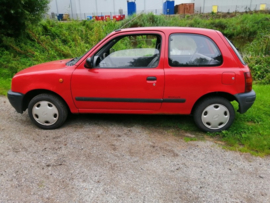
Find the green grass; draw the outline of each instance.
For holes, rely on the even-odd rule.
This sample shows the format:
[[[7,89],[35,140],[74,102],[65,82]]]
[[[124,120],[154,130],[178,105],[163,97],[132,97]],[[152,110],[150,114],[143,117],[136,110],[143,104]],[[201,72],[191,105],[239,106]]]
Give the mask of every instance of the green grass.
[[[185,141],[189,141],[202,140],[202,136],[209,136],[215,139],[224,141],[226,143],[225,148],[242,152],[247,152],[257,156],[264,156],[270,154],[270,123],[269,125],[270,117],[270,85],[254,85],[253,89],[256,91],[257,97],[253,106],[244,114],[236,113],[235,121],[229,130],[218,133],[202,133],[195,125],[191,116],[165,115],[148,115],[114,116],[114,120],[119,121],[123,121],[128,125],[134,125],[138,124],[147,127],[151,127],[165,129],[172,132],[176,136],[183,137]],[[8,89],[10,89],[10,79],[3,80],[1,77],[0,84],[0,94],[6,95]],[[187,132],[196,136],[193,138],[187,138],[182,136]],[[234,102],[235,109],[237,110],[237,103]],[[103,120],[106,117],[101,116]],[[108,116],[108,120],[112,117]]]
[[[211,137],[215,139],[223,141],[225,143],[224,147],[228,149],[243,152],[247,152],[257,156],[264,156],[270,154],[270,93],[270,85],[254,85],[253,88],[256,93],[256,100],[253,106],[244,114],[236,113],[235,121],[229,130],[218,133],[202,133],[195,125],[193,121],[192,117],[185,117],[179,116],[178,118],[174,116],[170,117],[164,117],[154,121],[152,124],[157,126],[170,127],[176,128],[180,130],[188,131],[188,132],[196,135],[196,138],[200,138],[203,134]],[[238,108],[238,102],[233,102],[236,111]],[[186,142],[187,141],[192,141],[192,139],[184,138]]]
[[[174,135],[183,139],[187,142],[192,141],[208,139],[216,141],[219,143],[224,143],[223,147],[232,150],[250,153],[257,156],[264,156],[270,154],[270,127],[269,123],[270,119],[270,93],[270,85],[254,85],[253,89],[256,91],[256,100],[253,106],[244,114],[236,113],[235,121],[229,130],[218,133],[204,133],[196,127],[192,116],[174,115],[113,115],[113,119],[111,115],[103,115],[95,116],[95,119],[107,120],[111,122],[120,122],[127,126],[140,125],[146,128],[162,129]],[[236,111],[238,107],[237,102],[233,102]],[[194,137],[186,137],[187,133],[196,136]]]
[[[235,121],[230,129],[221,133],[202,133],[195,125],[191,116],[159,115],[150,115],[114,116],[114,118],[124,119],[125,123],[133,125],[138,124],[151,128],[152,127],[167,129],[175,135],[185,139],[185,141],[200,140],[205,136],[212,139],[221,140],[226,143],[225,147],[230,149],[262,156],[270,154],[270,128],[268,124],[270,120],[270,48],[270,21],[269,14],[265,13],[254,13],[250,14],[238,15],[231,18],[221,18],[217,15],[202,15],[187,16],[183,19],[176,17],[157,16],[152,14],[143,15],[137,18],[133,21],[124,27],[166,26],[196,27],[216,29],[222,32],[239,47],[252,72],[253,76],[257,84],[269,84],[267,85],[253,85],[257,94],[257,98],[253,106],[244,114],[237,113]],[[10,88],[12,76],[18,71],[33,65],[59,59],[76,57],[81,55],[88,50],[112,31],[119,28],[127,23],[131,19],[127,19],[121,22],[110,21],[106,22],[84,21],[73,21],[64,23],[48,20],[40,22],[38,26],[34,26],[28,25],[25,35],[18,38],[13,38],[0,36],[0,95],[5,95]],[[197,136],[193,139],[183,137],[186,132],[190,133]]]
[[[199,140],[195,137],[184,137],[184,141],[186,142],[195,141]]]
[[[228,145],[228,148],[236,150],[243,152],[248,152],[252,154],[261,156],[270,154],[270,123],[269,125],[270,117],[270,85],[254,85],[254,89],[256,93],[257,98],[254,104],[245,114],[241,114],[237,113],[234,123],[230,129],[219,134],[222,138]]]
[[[3,79],[5,78],[0,78],[0,95],[7,95],[7,91],[10,89],[11,83],[11,78]]]

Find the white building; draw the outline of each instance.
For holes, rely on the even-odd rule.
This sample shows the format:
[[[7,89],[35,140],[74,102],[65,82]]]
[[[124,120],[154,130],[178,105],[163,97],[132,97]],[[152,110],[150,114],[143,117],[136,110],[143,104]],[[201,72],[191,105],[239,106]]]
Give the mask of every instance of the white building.
[[[270,0],[195,0],[195,10],[198,12],[204,13],[208,13],[216,10],[218,12],[233,12],[237,11],[242,12],[251,10],[251,11],[255,10],[259,10],[270,9]]]
[[[71,18],[86,19],[86,16],[101,15],[116,15],[122,13],[127,15],[127,0],[51,0],[49,6],[50,8],[48,14],[54,13],[57,14],[70,14]],[[146,13],[152,12],[156,14],[162,14],[163,4],[164,0],[136,0],[137,13],[145,12]],[[189,3],[194,3],[195,0],[176,0],[174,4]]]
[[[54,13],[57,14],[69,14],[71,18],[78,19],[86,19],[87,16],[100,15],[115,15],[123,13],[123,14],[127,15],[127,0],[51,0],[49,6],[50,8],[48,14]],[[213,11],[224,12],[234,12],[235,10],[240,11],[252,10],[269,9],[270,7],[270,0],[207,0],[175,0],[175,5],[186,3],[195,3],[195,12],[200,13],[208,13]],[[137,13],[143,12],[147,13],[151,12],[155,14],[162,14],[164,0],[136,0]]]

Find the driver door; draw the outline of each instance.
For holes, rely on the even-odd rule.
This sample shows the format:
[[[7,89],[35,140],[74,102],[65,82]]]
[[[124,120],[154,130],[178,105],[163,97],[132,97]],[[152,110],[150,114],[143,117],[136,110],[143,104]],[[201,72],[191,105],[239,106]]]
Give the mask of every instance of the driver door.
[[[103,46],[91,56],[93,67],[88,69],[84,67],[84,63],[80,64],[75,70],[72,77],[71,86],[73,98],[76,106],[81,112],[90,112],[94,109],[132,110],[156,110],[160,109],[163,96],[164,87],[163,52],[161,48],[165,42],[164,37],[162,33],[146,33],[142,34],[132,34],[126,35],[120,34],[105,41]]]

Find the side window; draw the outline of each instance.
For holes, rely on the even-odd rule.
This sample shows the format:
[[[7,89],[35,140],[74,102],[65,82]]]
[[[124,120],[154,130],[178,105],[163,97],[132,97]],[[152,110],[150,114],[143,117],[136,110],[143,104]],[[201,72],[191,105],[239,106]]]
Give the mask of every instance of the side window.
[[[143,68],[147,67],[150,68],[157,67],[159,62],[160,51],[161,37],[158,35],[145,34],[143,35],[128,35],[119,37],[114,39],[108,43],[100,50],[95,54],[96,63],[95,67],[106,68]]]
[[[209,38],[205,36],[196,34],[172,34],[169,39],[169,65],[173,67],[179,67],[210,66],[217,66],[221,65],[223,61],[221,53],[216,44]]]

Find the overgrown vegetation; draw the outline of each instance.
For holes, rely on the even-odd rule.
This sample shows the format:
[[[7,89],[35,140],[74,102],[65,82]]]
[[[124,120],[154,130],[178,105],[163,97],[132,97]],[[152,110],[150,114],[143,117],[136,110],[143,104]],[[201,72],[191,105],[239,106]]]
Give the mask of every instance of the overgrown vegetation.
[[[11,36],[16,37],[22,34],[24,31],[26,27],[27,23],[29,23],[33,24],[37,23],[41,20],[42,16],[46,12],[48,8],[49,0],[1,0],[0,3],[0,24],[1,28],[0,31],[0,35]]]
[[[254,105],[247,113],[242,115],[236,113],[236,120],[230,130],[217,134],[210,134],[210,136],[219,136],[233,149],[245,152],[250,152],[257,155],[263,155],[270,154],[270,128],[268,124],[270,118],[269,103],[270,97],[268,93],[270,90],[270,85],[261,85],[270,83],[270,18],[269,14],[264,13],[254,13],[250,14],[236,15],[235,17],[223,19],[218,17],[214,14],[206,16],[197,15],[193,16],[186,15],[184,19],[177,17],[156,16],[152,14],[142,15],[128,24],[128,19],[121,22],[109,21],[105,22],[85,21],[58,22],[50,20],[44,20],[39,23],[38,26],[28,25],[26,29],[25,35],[18,38],[5,37],[1,34],[0,49],[0,94],[5,94],[10,87],[11,78],[16,72],[30,66],[48,61],[66,58],[72,58],[83,54],[102,39],[109,33],[121,27],[156,26],[172,26],[209,28],[219,30],[232,41],[240,50],[251,70],[256,84],[254,88],[257,94],[257,99]],[[162,116],[152,120],[151,125],[160,125],[165,126],[178,127],[183,130],[187,130],[196,134],[198,131],[191,119],[179,120],[179,116],[173,117]]]
[[[60,22],[49,20],[44,20],[40,22],[38,26],[32,25],[28,25],[24,36],[18,38],[6,37],[1,34],[0,49],[1,54],[0,63],[0,70],[1,84],[4,79],[8,81],[16,72],[30,66],[48,61],[66,58],[72,58],[83,54],[102,39],[109,33],[116,29],[123,27],[168,26],[195,27],[216,29],[220,31],[232,41],[239,48],[252,71],[253,77],[257,83],[269,84],[270,80],[270,27],[270,18],[268,14],[253,13],[255,14],[246,14],[224,19],[215,18],[215,14],[207,18],[199,15],[193,16],[186,16],[183,20],[176,16],[175,17],[157,16],[152,14],[142,15],[131,22],[127,24],[129,18],[121,22],[109,21],[105,22],[97,21],[82,21]]]

